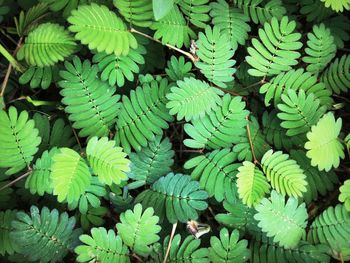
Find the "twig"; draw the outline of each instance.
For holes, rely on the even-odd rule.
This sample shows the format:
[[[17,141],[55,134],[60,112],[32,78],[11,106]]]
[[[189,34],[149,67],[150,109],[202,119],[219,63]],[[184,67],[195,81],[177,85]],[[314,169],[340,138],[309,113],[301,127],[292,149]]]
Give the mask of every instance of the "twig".
[[[173,240],[177,225],[177,221],[175,224],[173,224],[172,230],[169,241],[166,253],[164,259],[163,263],[166,263],[168,256],[169,255],[172,243],[172,239]]]
[[[342,252],[339,253],[340,261],[342,263],[344,263],[344,258]]]
[[[79,146],[81,154],[83,152],[81,143],[80,142],[79,138],[74,128],[73,127],[71,122],[69,121],[71,120],[68,120],[72,129],[74,135],[77,142]]]
[[[194,56],[190,53],[176,47],[169,44],[166,44],[164,45],[171,49],[172,49],[188,57],[193,62],[197,62],[198,60],[198,58]],[[148,35],[133,28],[130,28],[130,32],[138,34],[151,40],[161,44],[163,45],[163,43],[157,39],[154,38]]]
[[[250,128],[249,124],[249,120],[248,116],[246,117],[247,123],[247,127],[246,125],[247,131],[247,133],[250,146],[254,161],[254,164],[258,164],[259,163],[256,157],[253,144],[252,141]]]
[[[223,91],[224,92],[228,93],[235,96],[241,96],[242,98],[246,98],[245,97],[235,92],[227,90],[228,89],[224,89],[215,85],[211,85],[214,87]]]
[[[12,57],[16,55],[21,45],[23,38],[21,37],[18,42],[16,48],[13,53],[13,56],[10,55],[7,51],[8,50],[4,49],[2,45],[0,43],[0,53],[2,53],[7,59],[10,62],[7,69],[4,80],[2,84],[0,93],[0,97],[3,97],[5,93],[6,87],[11,73],[12,67],[15,67],[18,71],[23,72],[22,66]]]
[[[139,256],[134,253],[130,255],[135,258],[140,262],[144,263],[144,262]]]
[[[30,167],[29,171],[22,175],[18,177],[9,183],[0,188],[0,192],[1,191],[6,188],[11,186],[22,179],[26,177],[32,173],[32,169]]]

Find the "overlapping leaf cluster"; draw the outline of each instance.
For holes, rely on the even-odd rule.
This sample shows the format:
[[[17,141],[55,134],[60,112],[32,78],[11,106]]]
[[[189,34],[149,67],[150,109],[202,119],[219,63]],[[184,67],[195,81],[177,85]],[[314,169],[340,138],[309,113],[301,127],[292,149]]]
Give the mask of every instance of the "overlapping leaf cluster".
[[[349,108],[350,70],[349,42],[350,38],[349,0],[170,0],[74,0],[0,1],[1,52],[0,129],[0,262],[95,262],[108,263],[137,261],[144,262],[322,262],[350,260],[350,180],[348,175],[350,144]]]

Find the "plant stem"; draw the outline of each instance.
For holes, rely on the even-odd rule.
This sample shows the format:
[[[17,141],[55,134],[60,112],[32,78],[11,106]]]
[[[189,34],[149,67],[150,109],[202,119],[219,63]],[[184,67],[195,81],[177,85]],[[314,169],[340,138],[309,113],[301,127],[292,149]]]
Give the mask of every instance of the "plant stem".
[[[256,157],[254,149],[253,142],[252,144],[251,132],[249,124],[249,120],[248,116],[246,117],[247,123],[247,127],[246,125],[247,131],[247,133],[250,146],[251,150],[253,156],[254,164],[258,164],[259,163]]]
[[[19,43],[18,41],[17,46],[15,50],[13,55],[10,54],[4,47],[0,42],[0,52],[9,62],[14,68],[22,73],[23,73],[24,69],[23,67],[14,57],[16,54],[22,42],[22,38],[20,38]]]
[[[163,263],[166,263],[168,256],[170,252],[171,244],[172,246],[172,241],[174,237],[175,231],[177,226],[177,222],[174,224],[173,225],[172,230],[169,241],[166,253],[164,259]]]
[[[188,57],[193,62],[197,62],[198,60],[198,58],[194,56],[190,53],[176,47],[169,44],[165,44],[168,48],[172,49]],[[148,35],[133,28],[130,28],[130,32],[138,34],[151,40],[161,44],[164,45],[163,43],[157,39],[154,38]]]
[[[12,67],[13,66],[14,68],[22,73],[24,70],[22,66],[18,63],[14,57],[17,53],[21,45],[23,38],[21,37],[18,42],[16,48],[13,53],[13,56],[0,44],[0,53],[8,60],[10,64],[9,64],[5,75],[4,80],[2,84],[0,93],[0,97],[2,97],[4,96],[8,81],[11,73]]]
[[[6,188],[11,186],[17,182],[31,174],[32,172],[31,168],[30,167],[29,171],[28,171],[24,174],[18,177],[9,183],[0,188],[0,191],[4,190],[2,189],[6,189]]]

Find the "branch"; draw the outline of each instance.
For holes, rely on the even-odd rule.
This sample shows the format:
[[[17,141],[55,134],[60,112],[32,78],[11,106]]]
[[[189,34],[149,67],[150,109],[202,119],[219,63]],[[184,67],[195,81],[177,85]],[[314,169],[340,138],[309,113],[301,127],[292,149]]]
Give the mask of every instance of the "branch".
[[[23,66],[22,66],[18,63],[14,57],[17,53],[21,45],[23,38],[21,37],[18,42],[16,48],[13,53],[13,56],[9,53],[0,43],[0,53],[8,60],[10,64],[9,64],[5,75],[4,80],[2,84],[0,93],[0,97],[2,97],[4,96],[8,81],[13,67],[22,73],[24,71]]]
[[[174,225],[173,223],[172,231],[170,236],[168,245],[166,253],[164,259],[163,263],[166,263],[168,256],[170,252],[171,247],[175,232],[177,225],[177,221]]]
[[[249,124],[249,120],[248,116],[246,117],[247,123],[247,127],[246,125],[247,131],[247,133],[250,146],[251,150],[253,156],[254,164],[258,164],[259,163],[256,157],[253,144],[252,141],[250,128]]]
[[[32,173],[32,169],[30,168],[29,167],[29,171],[22,175],[18,177],[9,183],[0,188],[0,192],[1,191],[11,186],[22,179],[26,177]]]
[[[176,47],[169,44],[165,44],[168,48],[172,49],[188,57],[193,62],[197,62],[198,60],[198,58],[194,56],[190,53]],[[154,38],[148,35],[133,28],[130,28],[130,32],[138,34],[151,40],[161,44],[164,45],[163,43],[157,39]]]

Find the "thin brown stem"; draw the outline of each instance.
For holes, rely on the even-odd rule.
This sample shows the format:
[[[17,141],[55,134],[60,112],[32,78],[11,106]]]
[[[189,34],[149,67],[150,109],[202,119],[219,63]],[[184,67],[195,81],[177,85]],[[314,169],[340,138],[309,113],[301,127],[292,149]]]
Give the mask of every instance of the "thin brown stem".
[[[246,125],[247,131],[247,133],[250,146],[251,150],[253,156],[254,164],[258,164],[259,163],[256,157],[254,147],[252,141],[251,132],[249,123],[249,119],[247,115],[246,119],[247,121],[247,127]]]
[[[170,250],[174,236],[176,229],[177,225],[177,221],[174,225],[173,223],[172,231],[170,236],[168,245],[166,253],[164,259],[163,263],[166,263],[168,257],[170,252]]]
[[[71,122],[69,121],[71,127],[76,140],[79,146],[81,154],[83,152],[81,143],[80,142],[79,138],[74,128],[73,127]]]
[[[136,254],[134,253],[130,255],[133,257],[138,261],[144,263],[144,261]]]
[[[344,263],[344,258],[342,252],[339,253],[340,261],[342,263]]]
[[[190,53],[178,48],[174,46],[169,44],[165,44],[168,48],[172,49],[188,57],[193,62],[197,62],[198,60],[198,58],[194,56]],[[148,35],[133,28],[130,28],[130,32],[133,33],[139,34],[140,35],[151,40],[161,44],[164,45],[163,43],[157,39],[154,38]]]
[[[2,97],[4,96],[7,85],[12,69],[12,65],[13,64],[9,63],[5,76],[4,80],[2,84],[0,93],[0,97]],[[23,38],[21,37],[18,42],[16,48],[13,53],[13,57],[14,56],[16,55],[18,51],[21,46]]]
[[[31,174],[32,172],[31,168],[30,167],[29,171],[13,180],[7,184],[0,188],[0,192],[1,191],[11,186],[17,182]]]

